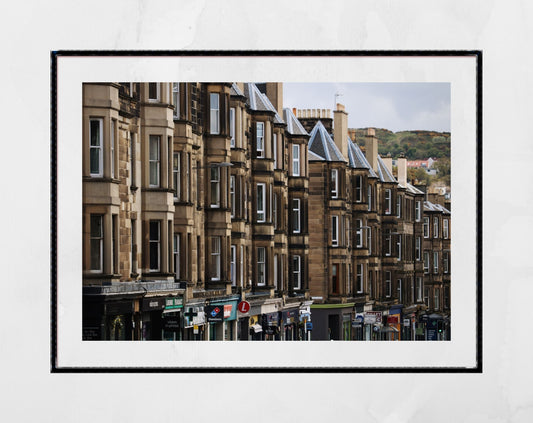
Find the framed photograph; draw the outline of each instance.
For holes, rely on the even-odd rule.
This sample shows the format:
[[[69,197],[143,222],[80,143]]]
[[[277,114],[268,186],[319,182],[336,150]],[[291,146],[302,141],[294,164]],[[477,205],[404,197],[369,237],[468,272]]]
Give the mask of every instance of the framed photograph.
[[[51,53],[52,107],[52,251],[51,372],[482,372],[481,197],[481,117],[482,56],[480,51],[57,51]]]

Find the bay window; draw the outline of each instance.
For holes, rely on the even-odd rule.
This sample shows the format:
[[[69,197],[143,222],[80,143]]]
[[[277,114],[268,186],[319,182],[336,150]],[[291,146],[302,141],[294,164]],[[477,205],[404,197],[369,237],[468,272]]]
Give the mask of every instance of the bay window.
[[[262,223],[266,221],[266,187],[265,183],[258,183],[257,186],[256,208],[257,212],[257,222]]]
[[[151,220],[149,223],[149,270],[153,272],[160,271],[161,247],[161,242],[160,221],[155,220]]]
[[[90,271],[94,273],[99,273],[103,272],[103,244],[104,240],[103,233],[103,215],[90,215]]]
[[[160,136],[156,135],[150,135],[149,138],[149,187],[160,187]]]
[[[264,123],[262,122],[257,122],[256,125],[256,154],[258,158],[263,158],[264,156]]]
[[[300,147],[297,143],[293,145],[292,154],[292,175],[295,176],[300,176]]]
[[[103,119],[90,119],[89,125],[90,127],[90,149],[89,153],[90,159],[90,176],[95,177],[103,177]]]
[[[216,208],[220,207],[220,167],[210,167],[210,205],[212,208]]]
[[[180,96],[179,83],[174,82],[172,85],[172,94],[174,109],[174,118],[179,119],[180,115]]]
[[[210,93],[210,134],[220,134],[220,119],[219,98],[219,93]]]

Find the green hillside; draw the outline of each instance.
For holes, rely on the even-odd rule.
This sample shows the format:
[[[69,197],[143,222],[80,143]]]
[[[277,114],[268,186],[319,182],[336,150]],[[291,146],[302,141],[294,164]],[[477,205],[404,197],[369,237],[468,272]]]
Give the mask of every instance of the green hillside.
[[[450,158],[451,136],[449,132],[424,131],[423,130],[401,131],[395,133],[386,129],[376,128],[376,136],[378,139],[378,144],[379,154],[383,156],[390,153],[393,158],[397,158],[402,151],[409,160],[433,158]],[[364,136],[367,129],[356,129],[356,139],[359,145],[364,145]]]

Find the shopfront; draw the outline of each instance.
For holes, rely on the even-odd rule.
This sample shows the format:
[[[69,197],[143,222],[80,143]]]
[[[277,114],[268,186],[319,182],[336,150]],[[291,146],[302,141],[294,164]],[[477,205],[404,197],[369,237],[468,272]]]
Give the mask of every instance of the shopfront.
[[[163,340],[183,340],[182,327],[182,321],[183,299],[180,297],[168,297],[165,301],[165,308],[162,314],[162,327],[163,335],[162,333]]]
[[[237,340],[237,305],[238,301],[235,299],[227,299],[229,300],[217,301],[212,301],[205,309],[206,318],[209,324],[209,335],[208,339],[212,341],[219,340]]]
[[[142,340],[161,340],[163,332],[163,324],[162,313],[165,308],[165,297],[151,297],[149,298],[143,298],[141,303],[142,329],[141,331],[142,335]]]
[[[311,340],[311,336],[313,328],[313,324],[311,320],[311,313],[310,306],[311,302],[307,303],[299,308],[299,340]]]
[[[387,340],[401,340],[402,320],[402,305],[397,305],[399,306],[394,306],[389,309],[387,317],[387,326],[385,330],[387,334]]]
[[[299,308],[293,308],[293,309],[282,311],[283,331],[283,340],[289,341],[298,340],[299,332],[298,334],[299,312]]]
[[[262,325],[263,335],[262,340],[280,340],[280,329],[279,312],[272,312],[268,313],[262,315]]]
[[[134,304],[133,300],[125,300],[123,301],[113,301],[104,303],[105,338],[107,340],[133,340],[133,320]]]
[[[206,340],[206,323],[205,308],[203,303],[195,303],[193,304],[188,304],[183,306],[183,340]]]

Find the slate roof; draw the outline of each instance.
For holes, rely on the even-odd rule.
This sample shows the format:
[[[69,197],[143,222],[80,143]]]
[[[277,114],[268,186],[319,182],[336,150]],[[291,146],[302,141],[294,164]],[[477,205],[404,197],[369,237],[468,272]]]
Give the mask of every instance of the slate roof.
[[[262,93],[254,83],[244,83],[244,93],[247,99],[248,104],[252,110],[261,111],[267,111],[274,112],[274,123],[278,123],[283,124],[285,123],[279,115],[274,107],[266,95]]]
[[[323,159],[327,161],[347,161],[342,155],[335,143],[320,120],[319,120],[310,133],[309,150]]]
[[[231,88],[230,91],[230,95],[233,96],[240,96],[244,97],[244,94],[240,89],[236,83],[233,83]]]
[[[407,183],[405,188],[406,188],[407,191],[414,194],[423,194],[425,193],[412,185],[413,184]]]
[[[308,152],[308,160],[313,161],[324,161],[325,159],[323,157],[319,156],[310,150]]]
[[[449,210],[442,206],[438,204],[432,203],[428,201],[424,201],[424,211],[437,212],[441,212],[447,214],[452,214]]]
[[[378,154],[377,160],[378,168],[379,179],[380,178],[382,182],[386,182],[397,183],[396,179],[394,177],[385,164],[382,159]]]
[[[378,177],[374,171],[371,167],[364,154],[361,150],[359,146],[350,139],[351,138],[347,136],[348,148],[349,163],[352,168],[359,169],[367,169],[371,177]]]
[[[308,133],[294,114],[291,109],[287,108],[283,108],[283,117],[287,125],[287,130],[290,134],[295,135],[309,135]]]

